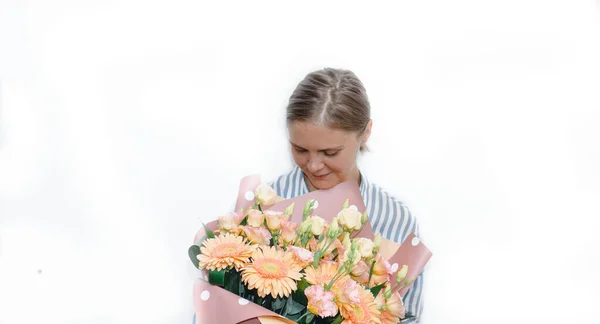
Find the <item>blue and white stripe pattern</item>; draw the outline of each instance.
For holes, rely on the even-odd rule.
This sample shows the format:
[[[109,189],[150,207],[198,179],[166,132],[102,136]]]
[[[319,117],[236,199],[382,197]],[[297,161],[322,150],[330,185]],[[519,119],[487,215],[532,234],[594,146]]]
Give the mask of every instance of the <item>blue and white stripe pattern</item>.
[[[404,241],[409,234],[413,232],[419,235],[419,228],[416,218],[412,216],[408,208],[400,201],[391,196],[375,184],[371,183],[361,174],[360,190],[374,231],[380,233],[381,237],[400,243]],[[308,187],[301,169],[297,165],[289,173],[279,176],[277,180],[270,184],[280,197],[291,198],[309,193]],[[415,317],[402,323],[420,323],[419,318],[422,312],[423,300],[422,296],[423,280],[423,272],[421,272],[410,289],[403,299],[407,314]]]

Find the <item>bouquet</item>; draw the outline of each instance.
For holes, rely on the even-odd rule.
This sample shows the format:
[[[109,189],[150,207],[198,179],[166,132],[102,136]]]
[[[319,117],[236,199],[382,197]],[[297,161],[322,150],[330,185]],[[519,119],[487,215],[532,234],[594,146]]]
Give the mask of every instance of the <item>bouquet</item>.
[[[235,212],[229,213],[208,224],[196,235],[195,244],[189,248],[189,256],[196,267],[204,272],[202,278],[196,281],[194,288],[194,305],[198,324],[209,323],[342,323],[347,324],[370,323],[392,324],[406,318],[401,298],[432,255],[413,233],[402,245],[383,238],[372,231],[357,183],[345,182],[329,190],[317,191],[291,199],[278,198],[274,190],[254,176],[242,179]]]

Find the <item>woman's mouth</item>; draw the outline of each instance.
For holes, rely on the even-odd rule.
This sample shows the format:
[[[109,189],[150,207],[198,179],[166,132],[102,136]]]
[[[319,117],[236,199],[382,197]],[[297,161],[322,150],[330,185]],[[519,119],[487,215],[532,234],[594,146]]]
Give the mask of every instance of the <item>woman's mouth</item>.
[[[330,174],[328,172],[327,174],[319,175],[313,175],[313,178],[318,179],[322,179],[324,178],[328,175]]]

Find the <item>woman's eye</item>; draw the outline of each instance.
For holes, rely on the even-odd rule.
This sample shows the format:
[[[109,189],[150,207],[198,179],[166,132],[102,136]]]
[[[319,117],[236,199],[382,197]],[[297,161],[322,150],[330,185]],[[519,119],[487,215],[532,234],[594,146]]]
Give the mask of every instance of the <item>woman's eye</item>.
[[[329,157],[333,157],[337,155],[339,153],[337,152],[331,153],[327,153],[326,151],[325,156]]]
[[[308,152],[304,149],[303,149],[295,147],[295,150],[299,153],[303,153]]]

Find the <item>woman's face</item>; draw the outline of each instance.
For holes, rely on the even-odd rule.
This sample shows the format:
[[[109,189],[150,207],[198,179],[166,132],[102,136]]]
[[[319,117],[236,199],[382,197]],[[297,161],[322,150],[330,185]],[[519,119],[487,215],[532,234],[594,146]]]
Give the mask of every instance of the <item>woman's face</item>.
[[[310,190],[322,190],[329,189],[340,183],[349,180],[359,180],[359,173],[356,162],[360,146],[365,144],[371,129],[371,121],[362,136],[358,137],[356,133],[335,129],[309,122],[293,122],[288,126],[293,157],[296,163],[304,172]]]

